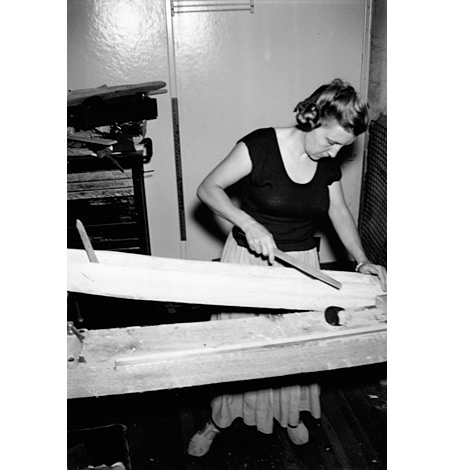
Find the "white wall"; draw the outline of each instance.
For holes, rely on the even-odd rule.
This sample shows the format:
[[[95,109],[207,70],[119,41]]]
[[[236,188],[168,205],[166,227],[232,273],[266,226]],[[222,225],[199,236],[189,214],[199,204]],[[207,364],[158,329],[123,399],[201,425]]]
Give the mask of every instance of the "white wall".
[[[180,105],[182,154],[188,239],[187,246],[188,257],[192,259],[213,259],[219,256],[224,236],[215,235],[193,218],[194,214],[207,215],[195,196],[197,186],[207,173],[225,156],[239,138],[258,127],[295,125],[293,107],[320,85],[336,77],[347,79],[356,87],[360,88],[365,18],[365,1],[267,1],[255,0],[254,14],[243,12],[182,14],[174,16],[174,24],[177,85]],[[361,170],[361,154],[344,168],[344,185],[348,204],[357,216]],[[321,261],[329,261],[335,258],[324,236],[321,251]],[[220,223],[225,231],[230,227],[227,223]]]
[[[349,80],[356,88],[360,88],[364,43],[365,17],[365,0],[317,0],[311,1],[255,0],[254,14],[247,12],[223,12],[176,14],[172,19],[174,33],[176,84],[175,91],[179,104],[182,162],[187,232],[186,253],[187,258],[208,260],[219,257],[224,235],[212,232],[218,225],[206,226],[212,216],[196,199],[196,188],[205,176],[229,151],[239,138],[258,127],[294,125],[293,107],[321,84],[337,77]],[[170,81],[167,45],[166,15],[165,0],[68,0],[68,88],[73,89],[159,80]],[[148,130],[154,142],[155,154],[146,170],[156,170],[145,179],[153,255],[179,257],[180,251],[170,94],[157,96],[159,117],[156,121],[149,121]],[[361,155],[357,155],[344,168],[344,186],[347,200],[353,212],[357,216],[360,186]],[[331,261],[335,257],[324,237],[321,252],[321,261]],[[227,231],[229,225],[221,222],[221,232]]]

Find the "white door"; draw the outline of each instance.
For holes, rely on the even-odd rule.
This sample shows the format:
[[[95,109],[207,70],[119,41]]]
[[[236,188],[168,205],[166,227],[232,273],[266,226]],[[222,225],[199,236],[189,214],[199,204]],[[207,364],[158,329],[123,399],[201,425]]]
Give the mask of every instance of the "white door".
[[[220,256],[223,241],[230,225],[217,219],[222,232],[196,198],[197,186],[211,169],[226,156],[238,139],[256,128],[271,126],[286,126],[295,124],[293,107],[320,85],[337,77],[348,80],[357,90],[361,87],[364,56],[367,25],[367,0],[316,0],[312,1],[254,0],[254,11],[214,11],[179,13],[172,15],[175,56],[176,94],[179,106],[181,150],[187,242],[186,256],[191,259],[211,260]],[[357,146],[353,151],[352,161],[345,165],[343,181],[347,202],[357,218],[363,152]],[[321,248],[321,261],[332,261],[334,255],[324,235]]]

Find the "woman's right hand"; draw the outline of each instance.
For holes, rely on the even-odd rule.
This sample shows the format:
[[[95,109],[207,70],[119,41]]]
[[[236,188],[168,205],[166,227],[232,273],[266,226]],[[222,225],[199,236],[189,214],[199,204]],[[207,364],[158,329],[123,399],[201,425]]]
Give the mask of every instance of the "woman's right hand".
[[[262,225],[256,222],[250,224],[246,227],[243,230],[245,234],[247,242],[250,248],[256,253],[265,257],[269,259],[270,264],[273,264],[275,259],[275,255],[274,251],[277,247],[273,237],[271,233]]]

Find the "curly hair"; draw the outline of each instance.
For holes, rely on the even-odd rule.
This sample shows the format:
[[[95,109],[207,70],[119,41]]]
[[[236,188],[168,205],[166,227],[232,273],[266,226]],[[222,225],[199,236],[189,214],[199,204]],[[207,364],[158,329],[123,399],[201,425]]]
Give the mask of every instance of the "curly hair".
[[[338,123],[343,129],[357,136],[365,132],[368,127],[369,121],[367,104],[357,93],[353,87],[348,83],[340,79],[334,79],[331,83],[321,86],[310,96],[296,105],[294,112],[296,112],[297,127],[303,131],[308,132],[318,127],[327,122],[334,121]]]

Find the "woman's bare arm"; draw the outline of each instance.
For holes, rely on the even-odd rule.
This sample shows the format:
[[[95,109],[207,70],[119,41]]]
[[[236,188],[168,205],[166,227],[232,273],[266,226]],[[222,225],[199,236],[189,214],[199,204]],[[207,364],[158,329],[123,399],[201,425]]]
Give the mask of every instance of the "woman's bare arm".
[[[239,208],[231,201],[225,190],[249,174],[252,170],[252,164],[247,147],[243,142],[239,142],[228,155],[203,181],[198,188],[197,193],[199,199],[203,202],[216,214],[242,229],[246,236],[248,244],[253,251],[269,258],[272,264],[274,260],[274,249],[276,245],[271,234],[263,225],[258,223],[255,219]]]
[[[329,216],[336,231],[340,239],[346,248],[358,263],[365,263],[360,267],[360,272],[372,274],[378,276],[383,290],[385,291],[387,287],[387,274],[386,269],[382,266],[371,263],[366,257],[354,219],[346,203],[340,181],[332,183],[329,187],[330,203],[329,212]]]

